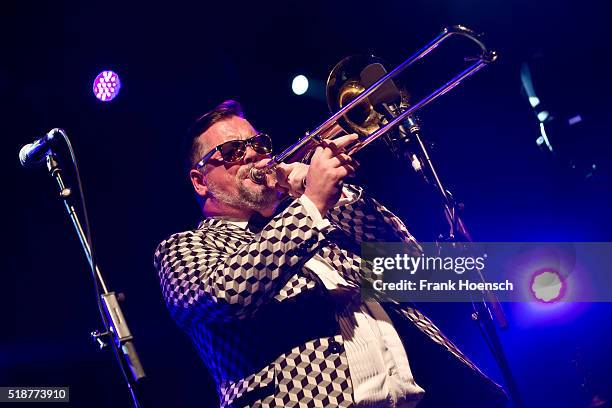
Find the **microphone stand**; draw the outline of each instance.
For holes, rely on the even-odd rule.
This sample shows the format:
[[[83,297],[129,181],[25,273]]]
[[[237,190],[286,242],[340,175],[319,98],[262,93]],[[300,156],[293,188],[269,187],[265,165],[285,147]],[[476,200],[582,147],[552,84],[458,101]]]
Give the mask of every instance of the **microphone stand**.
[[[91,333],[92,338],[98,343],[101,349],[105,348],[110,345],[117,359],[127,384],[135,408],[142,408],[138,398],[138,382],[145,377],[145,373],[138,357],[133,341],[133,337],[128,327],[120,306],[121,294],[117,296],[114,292],[109,290],[98,266],[94,261],[89,243],[77,213],[70,201],[71,195],[71,189],[66,186],[61,175],[62,171],[58,164],[55,154],[50,149],[46,156],[46,162],[49,173],[55,180],[59,189],[59,196],[63,201],[91,268],[94,273],[96,291],[101,300],[97,302],[100,309],[101,316],[104,326],[104,332],[96,331]]]
[[[440,197],[446,219],[449,225],[448,242],[458,242],[458,237],[468,242],[473,242],[472,238],[458,211],[457,205],[451,194],[444,186],[436,170],[420,133],[420,127],[416,121],[409,117],[403,125],[397,126],[401,136],[396,140],[399,145],[399,156],[405,158],[410,161],[413,168],[422,175],[422,179],[429,184],[433,184]],[[508,389],[512,402],[516,408],[523,408],[524,406],[501,341],[495,325],[495,320],[501,329],[507,328],[508,323],[501,305],[497,297],[492,291],[482,290],[482,301],[472,301],[473,311],[471,315],[472,320],[478,323],[482,334],[498,365]],[[391,119],[395,117],[395,106],[385,103],[381,103],[386,119]],[[416,156],[408,150],[410,138],[415,142],[423,160]],[[480,281],[486,282],[483,271],[479,269],[478,274]],[[419,166],[415,161],[421,162]],[[423,163],[426,171],[422,169]],[[409,135],[405,130],[408,128]]]

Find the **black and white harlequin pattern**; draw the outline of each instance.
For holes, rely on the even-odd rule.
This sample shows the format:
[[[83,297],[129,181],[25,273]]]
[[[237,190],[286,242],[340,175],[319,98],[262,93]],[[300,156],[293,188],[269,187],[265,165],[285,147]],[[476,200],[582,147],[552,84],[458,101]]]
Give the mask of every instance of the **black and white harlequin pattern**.
[[[346,234],[354,239],[357,243],[378,241],[381,242],[404,242],[418,246],[417,242],[400,219],[373,198],[368,197],[367,199],[360,199],[342,206],[329,213],[328,217],[332,223],[342,229]],[[350,186],[354,193],[358,195],[362,193],[361,189],[355,186]]]
[[[358,283],[361,259],[357,254],[358,243],[370,241],[400,241],[419,247],[416,242],[399,219],[373,199],[364,197],[360,188],[350,186],[357,198],[354,202],[332,209],[328,217],[333,226],[319,229],[299,202],[295,201],[269,221],[257,235],[222,220],[206,219],[194,230],[173,235],[159,245],[155,254],[155,265],[158,270],[164,298],[175,321],[190,335],[216,382],[221,407],[239,406],[320,407],[347,407],[352,405],[352,386],[342,339],[333,307],[321,282],[304,263],[317,252],[347,279]],[[414,309],[406,309],[401,312],[405,319],[447,350],[472,370],[481,373],[427,318]],[[354,245],[346,245],[348,236]]]
[[[342,348],[342,338],[339,334],[330,339],[317,339],[302,346],[296,347],[276,361],[276,372],[278,393],[274,396],[275,405],[285,407],[306,405],[316,407],[350,407],[352,402],[352,386],[350,380],[348,362],[345,354],[339,352]]]
[[[296,266],[304,262],[302,252],[313,249],[325,236],[314,225],[314,221],[303,213],[303,207],[296,201],[264,227],[260,234],[256,235],[220,220],[209,219],[202,222],[197,230],[174,234],[158,246],[155,257],[165,299],[175,310],[175,319],[194,318],[214,321],[222,319],[244,318],[256,311],[258,307],[278,293],[295,273]]]

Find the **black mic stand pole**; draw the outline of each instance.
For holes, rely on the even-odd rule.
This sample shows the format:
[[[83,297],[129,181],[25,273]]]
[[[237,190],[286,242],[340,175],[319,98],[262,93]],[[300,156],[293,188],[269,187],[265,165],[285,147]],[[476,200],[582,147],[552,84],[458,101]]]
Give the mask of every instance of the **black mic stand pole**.
[[[511,370],[502,344],[494,322],[496,320],[500,328],[505,329],[508,323],[498,298],[493,292],[484,289],[482,301],[472,303],[474,310],[470,318],[478,323],[488,345],[499,367],[509,391],[510,397],[515,407],[520,408],[524,407],[517,385]],[[432,161],[425,144],[420,134],[420,127],[414,119],[409,117],[402,126],[398,126],[398,132],[403,133],[399,138],[406,150],[411,137],[415,142],[421,153],[425,167],[430,177],[424,175],[423,179],[434,184],[440,196],[444,211],[445,217],[449,225],[448,241],[453,242],[460,237],[468,242],[473,242],[472,238],[457,210],[457,206],[450,192],[445,189]],[[396,116],[389,104],[383,103],[383,107],[388,118]],[[482,269],[477,271],[482,282],[486,282]],[[403,154],[411,163],[412,167],[416,169],[413,158]],[[405,132],[407,127],[410,135]]]
[[[97,293],[102,301],[97,302],[101,309],[100,313],[104,324],[104,332],[96,331],[90,334],[95,339],[102,349],[110,344],[117,358],[122,372],[125,378],[135,408],[141,407],[138,397],[138,381],[146,376],[137,354],[133,341],[133,337],[128,327],[120,307],[120,303],[115,293],[110,291],[98,267],[94,262],[88,240],[74,207],[70,202],[71,190],[64,184],[61,173],[61,169],[53,152],[49,150],[46,157],[47,168],[51,176],[55,179],[59,189],[59,196],[63,201],[91,268],[95,273],[95,284]]]

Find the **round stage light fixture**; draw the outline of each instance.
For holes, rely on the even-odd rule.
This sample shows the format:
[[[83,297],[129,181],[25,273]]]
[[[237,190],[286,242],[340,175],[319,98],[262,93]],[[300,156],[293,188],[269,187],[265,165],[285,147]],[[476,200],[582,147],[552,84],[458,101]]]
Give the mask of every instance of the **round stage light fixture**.
[[[556,271],[548,269],[535,272],[532,277],[530,283],[530,290],[535,299],[544,303],[553,303],[561,299],[565,293],[567,285],[564,278]]]
[[[308,89],[309,85],[309,82],[305,75],[298,75],[293,79],[292,84],[292,91],[297,95],[302,95],[306,93]]]
[[[110,70],[106,70],[98,74],[95,79],[93,85],[93,92],[97,99],[103,102],[108,102],[116,98],[119,93],[121,87],[121,83],[118,75],[114,72]]]

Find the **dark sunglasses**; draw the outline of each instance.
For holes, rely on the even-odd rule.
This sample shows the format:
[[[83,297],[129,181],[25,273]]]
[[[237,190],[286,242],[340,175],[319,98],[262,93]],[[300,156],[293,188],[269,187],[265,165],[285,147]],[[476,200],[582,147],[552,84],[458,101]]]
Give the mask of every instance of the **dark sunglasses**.
[[[245,156],[247,147],[250,146],[259,154],[268,155],[272,152],[272,140],[266,133],[260,133],[245,140],[234,140],[225,142],[215,147],[210,151],[196,164],[194,168],[198,169],[204,166],[209,159],[218,151],[220,152],[222,160],[226,163],[235,163],[242,160]]]

